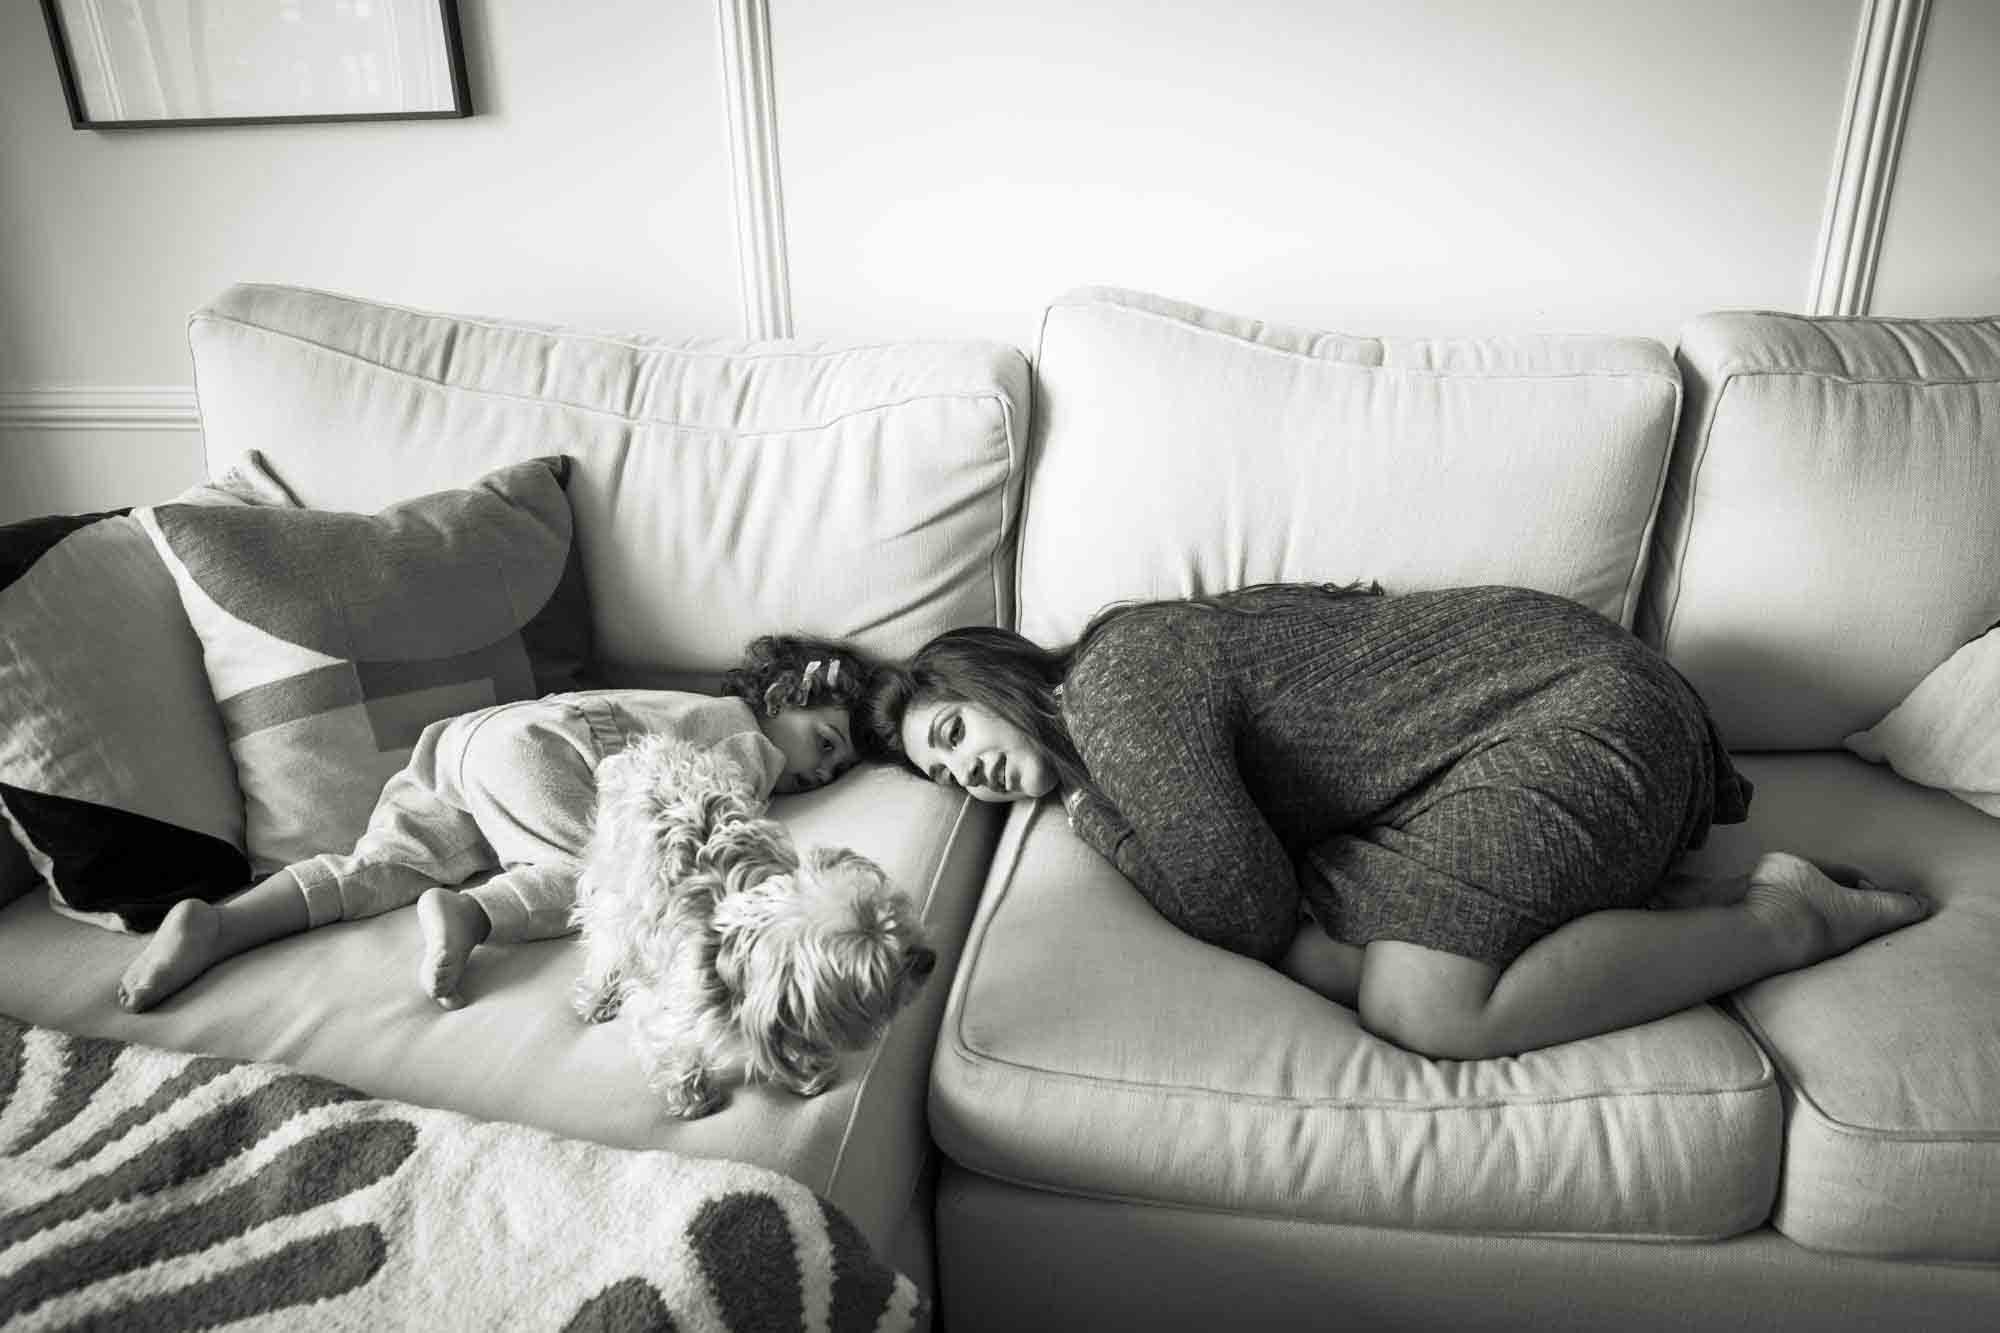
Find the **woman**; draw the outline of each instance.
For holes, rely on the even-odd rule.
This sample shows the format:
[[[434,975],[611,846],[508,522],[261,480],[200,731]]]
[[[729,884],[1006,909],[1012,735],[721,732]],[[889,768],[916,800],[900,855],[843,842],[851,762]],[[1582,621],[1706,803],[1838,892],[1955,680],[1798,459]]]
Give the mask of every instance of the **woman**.
[[[1877,888],[1855,872],[1778,852],[1735,881],[1667,880],[1682,850],[1702,843],[1711,824],[1744,820],[1751,786],[1734,771],[1698,696],[1669,664],[1611,621],[1563,598],[1516,588],[1469,588],[1386,597],[1377,588],[1266,584],[1214,598],[1120,606],[1100,615],[1068,651],[1048,651],[1009,631],[975,627],[938,635],[903,668],[884,669],[855,721],[874,743],[934,780],[988,801],[1037,800],[1061,787],[1073,829],[1125,874],[1167,919],[1201,939],[1263,961],[1359,1013],[1364,1028],[1412,1050],[1445,1059],[1509,1055],[1648,1021],[1778,972],[1810,964],[1927,914],[1919,899]],[[1644,910],[1665,889],[1678,910]]]

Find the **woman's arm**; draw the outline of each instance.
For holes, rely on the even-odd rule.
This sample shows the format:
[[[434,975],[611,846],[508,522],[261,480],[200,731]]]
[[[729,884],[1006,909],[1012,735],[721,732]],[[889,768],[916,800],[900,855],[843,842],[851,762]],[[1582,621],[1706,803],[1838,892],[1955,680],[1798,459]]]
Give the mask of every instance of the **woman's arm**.
[[[1117,811],[1085,790],[1078,788],[1065,793],[1063,800],[1070,827],[1076,834],[1114,866],[1123,876],[1137,884],[1143,879],[1150,879],[1155,873],[1147,863],[1130,826]]]
[[[1114,655],[1100,648],[1073,672],[1066,686],[1065,713],[1083,761],[1112,808],[1083,796],[1074,815],[1079,834],[1104,855],[1175,925],[1207,942],[1271,963],[1282,957],[1297,933],[1299,895],[1292,861],[1243,784],[1235,759],[1235,737],[1225,683],[1169,651]]]

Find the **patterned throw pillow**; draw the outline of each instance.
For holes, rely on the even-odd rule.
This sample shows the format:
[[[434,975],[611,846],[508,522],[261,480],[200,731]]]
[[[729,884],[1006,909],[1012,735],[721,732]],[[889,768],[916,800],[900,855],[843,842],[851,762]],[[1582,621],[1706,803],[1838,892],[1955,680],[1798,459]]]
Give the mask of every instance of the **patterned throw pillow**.
[[[188,625],[171,578],[139,523],[126,512],[40,517],[0,528],[0,812],[59,911],[117,930],[152,930],[171,903],[188,896],[213,900],[243,886],[250,872],[243,851],[242,797],[202,665],[200,644]],[[290,506],[295,503],[254,452],[218,480],[195,487],[174,502],[183,506]]]
[[[387,779],[402,766],[426,724],[469,710],[579,687],[590,656],[589,616],[567,495],[568,459],[544,457],[498,470],[469,488],[422,496],[371,515],[314,510],[215,509],[166,504],[137,514],[167,566],[196,634],[244,798],[247,850],[259,876],[318,853],[350,851]]]

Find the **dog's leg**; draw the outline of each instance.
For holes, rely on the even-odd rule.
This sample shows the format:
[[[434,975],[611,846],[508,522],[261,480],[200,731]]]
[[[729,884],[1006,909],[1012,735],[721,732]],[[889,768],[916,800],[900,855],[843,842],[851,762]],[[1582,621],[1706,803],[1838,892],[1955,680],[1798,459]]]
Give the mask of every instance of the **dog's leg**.
[[[596,976],[587,973],[578,979],[573,989],[572,1000],[575,1010],[584,1022],[593,1024],[607,1022],[616,1017],[623,1001],[623,985],[621,973],[615,968]]]
[[[837,1072],[837,1061],[831,1058],[820,1060],[800,1060],[797,1069],[782,1070],[775,1080],[790,1092],[803,1098],[817,1097],[834,1083]]]
[[[657,1071],[653,1084],[668,1111],[681,1119],[701,1118],[720,1108],[726,1098],[708,1068],[690,1053],[681,1052],[670,1056]]]

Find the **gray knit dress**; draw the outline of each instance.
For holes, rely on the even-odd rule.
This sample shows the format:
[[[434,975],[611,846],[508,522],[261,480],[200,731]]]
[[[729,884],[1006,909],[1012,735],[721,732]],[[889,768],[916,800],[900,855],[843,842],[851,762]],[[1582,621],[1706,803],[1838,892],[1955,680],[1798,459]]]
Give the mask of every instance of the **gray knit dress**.
[[[1073,810],[1074,825],[1173,922],[1202,940],[1269,962],[1289,946],[1305,908],[1335,940],[1400,940],[1503,966],[1539,937],[1591,910],[1643,905],[1682,851],[1703,841],[1711,825],[1744,820],[1751,788],[1733,769],[1700,698],[1671,665],[1619,626],[1570,600],[1524,589],[1491,587],[1308,601],[1249,593],[1231,600],[1246,616],[1177,603],[1111,621],[1073,663],[1062,691],[1065,723],[1107,804],[1085,798]]]

